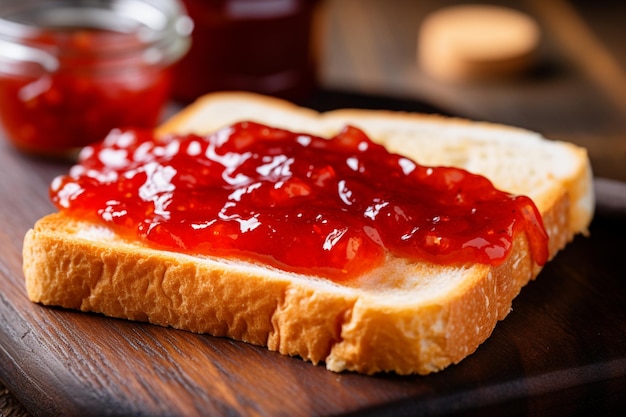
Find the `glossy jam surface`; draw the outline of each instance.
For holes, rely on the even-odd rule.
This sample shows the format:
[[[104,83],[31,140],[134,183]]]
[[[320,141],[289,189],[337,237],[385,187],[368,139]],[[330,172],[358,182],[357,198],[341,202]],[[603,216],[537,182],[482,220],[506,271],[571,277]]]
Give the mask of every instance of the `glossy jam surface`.
[[[168,137],[156,142],[151,133],[143,131],[115,131],[101,144],[85,148],[78,163],[67,176],[57,177],[51,187],[51,199],[62,210],[67,210],[78,216],[105,222],[131,238],[139,237],[152,245],[187,252],[259,260],[286,270],[310,273],[339,280],[356,276],[384,262],[386,253],[445,264],[483,263],[496,265],[502,262],[510,251],[514,234],[527,232],[535,261],[541,265],[547,260],[547,237],[538,211],[529,198],[500,192],[486,179],[459,169],[423,167],[404,157],[388,152],[357,128],[348,127],[330,140],[303,134],[298,134],[245,121],[205,137],[194,136]]]
[[[131,54],[116,54],[117,49],[130,50],[138,49],[139,39],[128,34],[102,30],[55,30],[51,29],[32,42],[42,49],[67,52],[58,54],[58,68],[53,71],[44,69],[31,62],[10,61],[0,68],[0,118],[7,137],[19,148],[28,152],[49,155],[60,155],[93,142],[100,141],[116,126],[152,127],[158,122],[169,95],[171,82],[171,69],[157,65],[146,65],[143,61],[143,51],[139,49]]]

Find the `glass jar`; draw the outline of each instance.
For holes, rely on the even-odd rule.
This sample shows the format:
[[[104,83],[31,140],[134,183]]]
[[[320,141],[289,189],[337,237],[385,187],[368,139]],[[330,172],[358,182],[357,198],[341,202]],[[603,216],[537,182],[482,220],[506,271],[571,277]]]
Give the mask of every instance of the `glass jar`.
[[[50,155],[65,155],[83,146],[103,139],[111,129],[119,127],[153,127],[158,123],[171,93],[172,66],[188,51],[192,24],[178,0],[2,0],[0,7],[0,121],[6,137],[19,149],[32,153]]]
[[[319,0],[182,0],[194,22],[193,42],[190,51],[177,66],[174,90],[175,97],[184,101],[190,101],[205,93],[221,90],[245,90],[294,100],[305,97],[315,85],[314,19]]]

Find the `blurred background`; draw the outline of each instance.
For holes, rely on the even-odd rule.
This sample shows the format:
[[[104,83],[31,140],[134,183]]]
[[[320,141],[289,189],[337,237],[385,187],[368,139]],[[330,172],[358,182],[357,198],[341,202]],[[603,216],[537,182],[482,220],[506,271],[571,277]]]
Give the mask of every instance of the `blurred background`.
[[[571,141],[588,149],[596,175],[626,182],[626,1],[560,0],[528,0],[484,2],[480,5],[499,6],[495,14],[481,15],[473,2],[427,0],[183,0],[194,23],[191,51],[174,67],[173,96],[168,97],[168,111],[175,111],[198,95],[211,90],[241,88],[285,97],[298,103],[322,110],[348,106],[429,112],[512,125],[536,131],[552,139]],[[0,385],[0,415],[22,416],[27,414],[8,391]],[[0,30],[0,82],[9,77],[2,73],[12,66],[3,54],[17,51],[7,46],[5,33]],[[9,98],[0,95],[0,114],[6,118],[15,108]],[[0,0],[0,8],[22,1]],[[48,94],[50,100],[59,102],[60,96]],[[71,114],[73,122],[83,120],[79,115]],[[68,89],[75,91],[78,85],[73,81]],[[4,84],[0,83],[0,93],[7,93]],[[34,97],[39,92],[32,89],[26,91]],[[31,84],[43,90],[46,86],[41,83]],[[471,9],[454,9],[461,5],[469,5]],[[8,149],[2,139],[2,152]],[[22,77],[13,70],[11,77]]]
[[[175,47],[158,44],[157,56],[167,56],[174,72],[170,113],[208,91],[241,89],[279,96],[321,110],[343,107],[367,107],[430,112],[507,124],[537,131],[551,138],[571,141],[588,149],[597,175],[626,181],[626,2],[615,0],[522,0],[474,2],[431,0],[180,0],[194,24],[189,51],[185,43],[190,25],[173,19],[174,12],[165,15],[172,20],[173,33],[160,34]],[[59,104],[62,95],[44,83],[39,74],[23,82],[19,97],[9,97],[5,69],[13,70],[11,77],[21,77],[26,70],[7,61],[8,42],[22,42],[0,24],[0,115],[7,127],[4,136],[11,137],[11,130],[33,135],[29,120],[43,120],[45,111],[52,112],[50,126],[40,125],[44,139],[56,130],[59,143],[73,135],[99,138],[111,127],[121,124],[154,124],[158,101],[163,98],[161,74],[153,75],[146,71],[132,79],[121,77],[105,79],[97,91],[86,94],[90,100],[76,100],[70,105]],[[135,24],[149,26],[150,13],[135,12],[137,0],[98,0],[84,4],[116,3],[115,12],[125,12],[126,24],[114,17],[107,19],[125,30]],[[49,6],[37,14],[40,23],[51,15],[66,28],[70,25],[53,5],[70,2],[2,0],[0,14],[24,17],[15,11],[24,5],[41,4]],[[76,61],[70,61],[72,76],[58,90],[78,95]],[[150,89],[149,80],[153,79],[153,98],[142,101],[137,88]],[[95,38],[93,50],[104,51],[110,42]],[[98,105],[95,96],[112,102]],[[118,97],[114,97],[116,84],[122,84]],[[89,126],[81,130],[80,122],[89,120]],[[143,55],[155,58],[154,49]],[[63,119],[70,112],[73,119]],[[142,81],[142,87],[131,84]],[[105,121],[104,110],[110,111]],[[21,138],[22,145],[30,139]]]
[[[323,87],[425,102],[448,114],[475,119],[510,124],[537,131],[551,138],[570,141],[588,148],[596,175],[626,180],[626,2],[616,1],[564,0],[527,0],[490,2],[523,12],[537,23],[540,33],[533,62],[519,75],[507,78],[453,82],[425,73],[418,59],[418,42],[420,27],[425,19],[443,8],[464,3],[456,1],[368,0],[327,0],[322,32],[320,82]]]

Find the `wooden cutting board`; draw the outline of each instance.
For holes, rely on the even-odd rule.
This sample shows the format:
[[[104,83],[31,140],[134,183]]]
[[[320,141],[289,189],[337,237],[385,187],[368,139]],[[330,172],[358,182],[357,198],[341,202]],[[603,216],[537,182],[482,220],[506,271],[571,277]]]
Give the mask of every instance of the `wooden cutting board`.
[[[449,415],[464,412],[530,414],[557,412],[561,416],[611,413],[626,406],[626,261],[626,211],[615,207],[595,219],[589,237],[578,236],[515,300],[511,312],[478,351],[459,364],[435,375],[421,376],[336,374],[294,358],[282,356],[259,347],[229,340],[33,304],[26,297],[21,269],[21,249],[24,232],[40,217],[54,210],[46,195],[49,181],[69,168],[68,164],[30,159],[16,153],[2,141],[0,151],[0,379],[32,414],[50,416],[178,416],[213,415],[246,416],[398,415]],[[610,188],[619,196],[623,188]]]

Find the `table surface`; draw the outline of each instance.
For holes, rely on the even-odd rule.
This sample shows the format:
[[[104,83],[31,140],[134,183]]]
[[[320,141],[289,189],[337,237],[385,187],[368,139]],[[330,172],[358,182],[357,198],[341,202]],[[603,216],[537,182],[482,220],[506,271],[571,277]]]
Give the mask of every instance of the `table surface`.
[[[620,259],[626,249],[626,211],[622,205],[601,211],[592,225],[590,237],[579,237],[515,299],[512,312],[473,356],[441,373],[424,377],[338,375],[300,361],[242,343],[30,304],[26,298],[21,271],[21,246],[23,235],[36,219],[53,210],[45,192],[52,177],[67,170],[68,164],[30,159],[16,153],[2,140],[0,147],[0,313],[0,382],[0,415],[210,415],[350,415],[447,415],[476,411],[489,415],[509,411],[524,414],[584,415],[591,411],[606,414],[626,405],[623,396],[626,379],[626,266]],[[616,0],[595,8],[591,1],[535,0],[509,2],[535,16],[544,28],[543,60],[533,73],[515,81],[457,86],[441,84],[423,75],[415,61],[416,35],[421,18],[437,7],[452,2],[399,0],[327,0],[321,34],[320,83],[324,89],[303,102],[321,110],[347,106],[435,112],[515,125],[588,147],[596,175],[626,182],[626,24],[626,7]],[[620,184],[601,183],[603,201],[609,203],[626,195]]]

